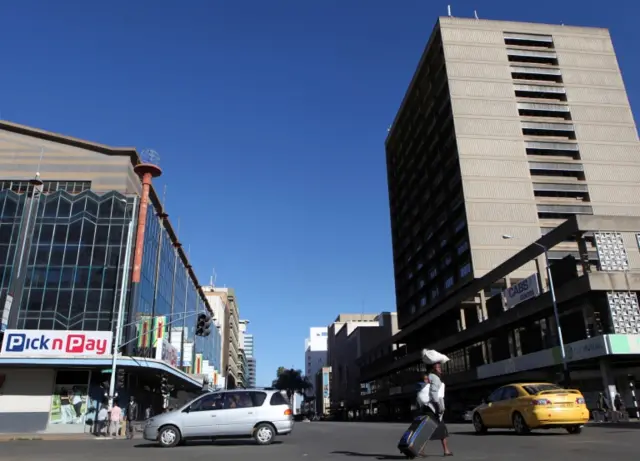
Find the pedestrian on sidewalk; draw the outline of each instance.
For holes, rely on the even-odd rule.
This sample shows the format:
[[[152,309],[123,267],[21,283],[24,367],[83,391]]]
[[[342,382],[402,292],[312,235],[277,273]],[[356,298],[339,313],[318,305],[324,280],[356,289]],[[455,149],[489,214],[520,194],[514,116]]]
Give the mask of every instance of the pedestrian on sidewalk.
[[[118,437],[120,428],[120,422],[122,415],[122,411],[117,402],[118,401],[114,401],[114,403],[110,413],[110,426],[109,431],[110,435],[115,436],[113,437]]]
[[[96,430],[98,436],[104,435],[104,436],[108,435],[108,414],[107,405],[101,405],[97,415],[97,425]]]
[[[126,437],[133,440],[135,432],[134,424],[138,417],[138,405],[135,400],[136,399],[131,395],[129,404],[127,409],[126,418],[127,423],[126,428]]]

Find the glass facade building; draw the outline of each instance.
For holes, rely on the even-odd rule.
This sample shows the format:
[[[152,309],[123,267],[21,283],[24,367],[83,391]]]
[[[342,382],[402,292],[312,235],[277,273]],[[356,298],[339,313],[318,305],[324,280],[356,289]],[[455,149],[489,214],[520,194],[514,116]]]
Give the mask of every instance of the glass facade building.
[[[8,327],[21,329],[96,330],[114,330],[124,276],[131,278],[131,272],[124,274],[123,269],[130,223],[138,217],[135,197],[115,191],[98,194],[91,190],[91,181],[61,181],[37,182],[5,180],[0,179],[0,303],[4,304],[8,295],[14,297]],[[128,284],[125,315],[125,342],[127,354],[137,354],[135,338],[138,333],[138,320],[145,317],[165,316],[168,339],[175,344],[170,338],[172,327],[184,328],[186,343],[196,343],[189,350],[199,354],[219,371],[222,344],[219,330],[213,326],[209,337],[194,337],[197,313],[211,311],[189,263],[159,205],[152,197],[147,212],[140,283]],[[135,244],[135,234],[130,243]]]
[[[14,298],[10,320],[13,327],[21,329],[113,330],[122,284],[122,268],[126,247],[129,222],[134,214],[133,199],[116,192],[98,195],[88,190],[69,189],[59,188],[57,184],[30,185],[25,189],[7,181],[0,184],[10,186],[0,192],[0,287],[4,295],[9,292]]]

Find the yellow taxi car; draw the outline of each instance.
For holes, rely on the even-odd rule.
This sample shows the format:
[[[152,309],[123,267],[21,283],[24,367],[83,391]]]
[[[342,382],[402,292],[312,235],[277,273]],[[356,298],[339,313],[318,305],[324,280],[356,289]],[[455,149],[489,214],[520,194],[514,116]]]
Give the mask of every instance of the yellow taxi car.
[[[566,389],[550,383],[518,383],[504,386],[493,392],[481,405],[474,409],[472,416],[472,420],[476,433],[482,434],[493,428],[514,428],[517,434],[527,434],[533,429],[565,428],[570,434],[579,434],[583,426],[589,419],[589,411],[586,406],[584,397],[580,391],[572,389]]]

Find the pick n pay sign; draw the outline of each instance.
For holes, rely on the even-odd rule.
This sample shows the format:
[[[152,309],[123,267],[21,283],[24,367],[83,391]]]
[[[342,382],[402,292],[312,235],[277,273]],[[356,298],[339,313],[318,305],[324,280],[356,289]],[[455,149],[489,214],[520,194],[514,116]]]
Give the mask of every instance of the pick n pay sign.
[[[6,330],[0,352],[1,356],[24,357],[42,356],[55,357],[92,356],[105,356],[111,354],[112,332],[108,331],[74,331],[52,330]]]

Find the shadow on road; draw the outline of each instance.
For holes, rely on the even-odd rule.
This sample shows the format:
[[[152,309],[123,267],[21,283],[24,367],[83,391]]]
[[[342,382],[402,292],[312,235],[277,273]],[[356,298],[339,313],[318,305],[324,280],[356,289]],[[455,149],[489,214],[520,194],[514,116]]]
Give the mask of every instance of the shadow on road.
[[[407,460],[406,456],[401,455],[397,455],[377,454],[362,453],[347,451],[335,451],[330,454],[342,454],[348,456],[364,457],[368,457],[375,458],[379,460]]]
[[[485,434],[478,434],[474,431],[466,431],[450,432],[451,435],[473,436],[476,437],[490,437],[491,435],[512,436],[526,437],[537,436],[558,436],[567,435],[569,434],[558,432],[549,432],[545,431],[535,432],[531,432],[528,434],[522,436],[518,435],[515,431],[505,430],[492,430]]]
[[[640,429],[640,422],[629,421],[627,422],[621,422],[611,423],[607,422],[597,423],[590,423],[585,427],[600,427],[614,429],[618,428],[631,429]]]
[[[213,442],[207,439],[201,440],[189,440],[184,443],[184,445],[189,446],[203,446],[207,445],[218,446],[259,446],[254,440],[241,440],[243,439],[235,440],[217,440]],[[161,448],[159,444],[151,442],[149,443],[144,443],[133,446],[136,448]],[[277,445],[282,444],[282,441],[276,441],[278,440],[272,442],[272,445]]]

